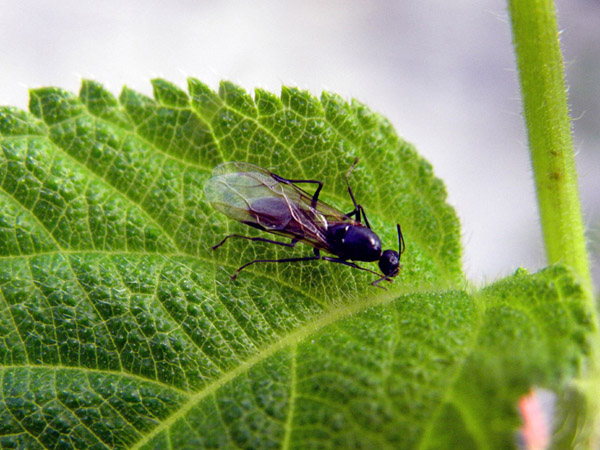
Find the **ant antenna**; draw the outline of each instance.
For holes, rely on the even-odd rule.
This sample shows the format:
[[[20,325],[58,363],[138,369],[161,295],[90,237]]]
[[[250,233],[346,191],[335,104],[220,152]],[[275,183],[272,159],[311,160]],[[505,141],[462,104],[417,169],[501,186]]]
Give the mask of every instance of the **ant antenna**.
[[[402,233],[400,224],[397,224],[398,239],[399,251],[399,256],[403,254],[406,248],[404,238]]]

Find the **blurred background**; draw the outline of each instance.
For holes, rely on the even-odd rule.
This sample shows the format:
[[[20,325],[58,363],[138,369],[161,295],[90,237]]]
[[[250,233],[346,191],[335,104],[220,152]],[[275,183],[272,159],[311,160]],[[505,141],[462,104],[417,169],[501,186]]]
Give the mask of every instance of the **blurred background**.
[[[465,269],[470,280],[480,285],[509,274],[520,266],[534,271],[546,265],[519,97],[517,77],[505,0],[443,0],[395,2],[390,0],[215,1],[201,0],[106,0],[99,2],[76,0],[0,0],[0,104],[27,108],[29,88],[55,85],[77,93],[81,78],[96,79],[117,95],[123,85],[151,95],[150,78],[161,76],[185,88],[187,76],[194,76],[216,89],[220,80],[228,79],[251,91],[257,86],[278,93],[282,84],[297,86],[318,95],[323,90],[334,91],[347,99],[356,98],[390,119],[401,137],[413,143],[446,183],[450,201],[462,221]],[[600,5],[598,0],[557,0],[557,8],[568,81],[583,207],[596,284],[600,282]]]

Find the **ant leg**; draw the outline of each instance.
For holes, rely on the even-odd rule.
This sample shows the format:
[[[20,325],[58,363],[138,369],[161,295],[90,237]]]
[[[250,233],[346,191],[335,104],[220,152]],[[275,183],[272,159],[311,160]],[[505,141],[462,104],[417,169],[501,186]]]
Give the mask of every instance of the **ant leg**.
[[[235,280],[240,272],[247,267],[253,264],[258,263],[262,263],[271,262],[275,263],[296,262],[316,260],[322,259],[316,250],[315,256],[305,257],[292,258],[278,259],[270,259],[254,260],[239,267],[236,271],[231,277],[232,280]]]
[[[275,174],[271,174],[274,179],[281,182],[288,184],[303,183],[308,183],[319,184],[315,192],[311,201],[311,207],[316,209],[316,206],[320,192],[323,186],[323,182],[315,180],[296,180],[286,179]]]
[[[390,281],[392,280],[387,276],[383,276],[376,280],[372,282],[371,281],[371,285],[377,287],[384,289],[386,289],[378,284],[383,280]]]
[[[365,223],[368,228],[371,229],[370,224],[367,218],[366,214],[362,205],[358,205],[358,208],[361,213]],[[359,220],[360,222],[360,217]]]
[[[368,228],[371,229],[370,224],[367,218],[366,214],[362,205],[358,204],[354,210],[348,213],[346,213],[346,216],[350,217],[355,216],[355,219],[361,224],[363,219],[365,223]],[[361,213],[362,215],[362,221],[361,218]]]
[[[358,162],[359,158],[355,158],[354,162],[348,171],[346,175],[346,181],[349,195],[354,205],[354,210],[346,215],[350,217],[355,216],[356,219],[360,224],[361,220],[361,214],[367,227],[370,229],[370,225],[363,207],[357,203],[355,198],[351,187],[349,182],[349,178],[351,173]]]
[[[379,277],[382,275],[379,273],[366,268],[361,267],[354,263],[344,260],[336,258],[328,257],[329,256],[324,256],[320,259],[327,261],[341,264],[354,268],[368,272],[376,275]]]
[[[359,222],[360,222],[360,213],[359,206],[356,201],[352,190],[349,182],[349,178],[351,173],[358,162],[358,158],[355,158],[355,159],[352,165],[347,172],[345,177],[348,190],[349,194],[354,206],[354,210],[346,215],[350,216],[354,215]]]
[[[393,282],[392,277],[396,276],[398,272],[397,270],[395,273],[381,277],[378,279],[370,283],[374,286],[377,287],[382,287],[378,285],[380,284],[379,283],[384,280],[389,282]],[[401,266],[398,267],[401,268]]]
[[[252,241],[256,241],[265,242],[282,246],[290,247],[294,247],[298,241],[296,239],[292,239],[291,243],[286,243],[259,237],[250,237],[236,234],[232,234],[227,236],[219,243],[211,247],[213,251],[221,246],[230,238],[239,238],[246,239]]]

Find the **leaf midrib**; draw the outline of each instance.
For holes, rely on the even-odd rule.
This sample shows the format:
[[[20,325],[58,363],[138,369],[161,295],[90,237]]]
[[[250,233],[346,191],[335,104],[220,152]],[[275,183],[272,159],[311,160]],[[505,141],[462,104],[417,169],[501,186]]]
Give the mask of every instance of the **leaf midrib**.
[[[50,256],[75,255],[96,255],[119,256],[123,257],[130,256],[142,256],[160,258],[173,259],[173,262],[180,264],[192,271],[194,271],[183,263],[185,262],[175,260],[174,258],[188,259],[192,259],[213,265],[217,265],[229,267],[233,270],[237,269],[240,265],[224,260],[218,262],[214,259],[191,254],[181,253],[169,253],[134,251],[118,250],[120,251],[98,250],[55,250],[50,251],[20,255],[12,255],[8,256],[0,255],[0,261],[5,260],[9,261],[23,259],[30,259],[38,257]],[[288,282],[284,279],[274,276],[269,272],[260,272],[248,267],[245,272],[254,274],[259,277],[263,277],[280,284],[311,299],[314,303],[322,307],[326,306],[322,299],[311,295],[307,290],[299,288],[297,284],[293,284]]]
[[[304,340],[327,326],[372,307],[389,304],[405,293],[393,292],[388,291],[355,303],[332,309],[295,330],[280,339],[258,351],[255,355],[242,362],[235,368],[222,374],[219,378],[208,384],[202,389],[190,396],[188,401],[169,417],[147,434],[130,449],[139,449],[162,431],[167,429],[186,414],[203,399],[215,393],[223,386],[237,377],[247,372],[256,365],[273,355],[277,352]]]

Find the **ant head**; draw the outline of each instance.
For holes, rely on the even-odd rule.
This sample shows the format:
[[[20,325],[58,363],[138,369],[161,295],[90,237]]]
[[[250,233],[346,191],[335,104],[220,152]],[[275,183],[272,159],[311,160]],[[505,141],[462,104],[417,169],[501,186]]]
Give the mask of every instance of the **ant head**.
[[[399,223],[397,226],[398,238],[398,252],[391,250],[387,250],[382,253],[379,262],[379,267],[383,274],[387,277],[393,277],[397,275],[399,271],[400,265],[400,257],[405,249],[405,245],[403,236],[401,230]]]
[[[395,276],[399,272],[400,257],[399,253],[393,250],[385,250],[382,254],[379,260],[379,267],[381,271],[386,277]]]

